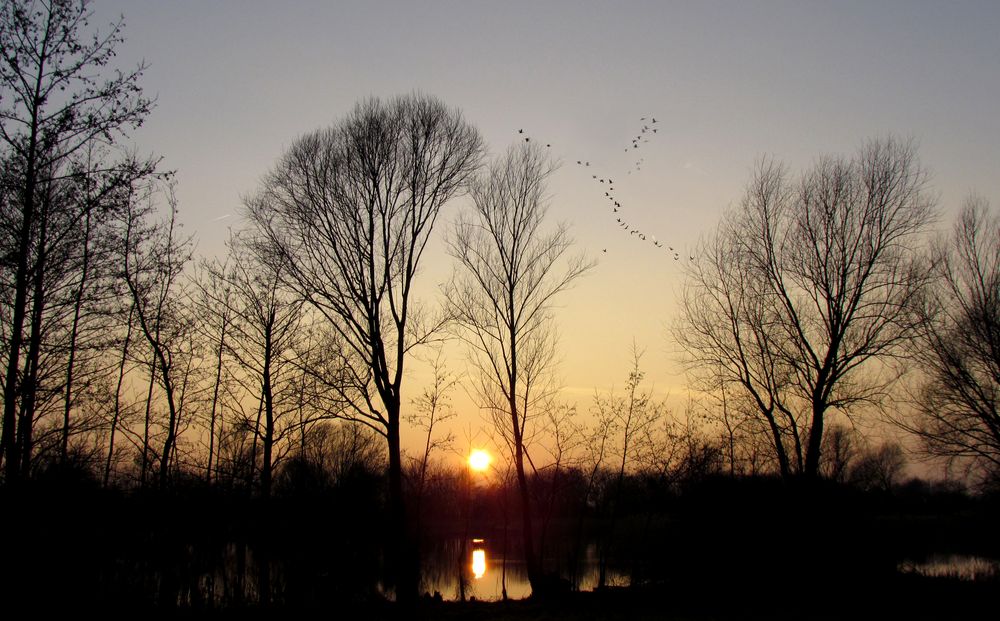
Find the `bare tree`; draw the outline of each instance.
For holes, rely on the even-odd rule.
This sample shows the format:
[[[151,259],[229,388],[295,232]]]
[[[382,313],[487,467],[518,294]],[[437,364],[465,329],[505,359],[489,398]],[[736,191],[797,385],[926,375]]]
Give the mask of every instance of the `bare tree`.
[[[209,429],[208,452],[205,470],[207,483],[211,483],[213,475],[213,459],[216,455],[217,428],[224,418],[222,392],[225,368],[225,355],[230,328],[233,320],[233,290],[231,284],[227,282],[228,262],[203,262],[201,271],[194,278],[195,292],[192,299],[193,307],[203,319],[195,326],[202,334],[203,339],[210,341],[215,368],[209,411]]]
[[[512,455],[519,488],[526,566],[533,591],[541,592],[540,569],[533,542],[531,499],[525,468],[526,426],[537,413],[535,407],[550,395],[555,343],[552,321],[553,299],[593,266],[585,258],[568,256],[572,243],[566,224],[560,224],[550,233],[543,230],[547,206],[544,183],[554,169],[540,148],[530,143],[518,143],[496,160],[472,185],[473,211],[460,217],[448,242],[449,253],[458,261],[459,269],[447,289],[449,308],[469,349],[472,363],[479,372],[474,379],[480,406],[489,412],[496,429],[501,433]]]
[[[414,279],[442,206],[463,191],[468,178],[479,166],[483,149],[480,134],[456,112],[430,96],[410,95],[387,101],[372,99],[358,105],[347,118],[333,126],[298,138],[263,182],[261,189],[245,201],[249,215],[265,242],[260,253],[287,265],[287,283],[326,318],[346,346],[342,391],[352,419],[371,427],[386,437],[389,457],[389,494],[396,554],[397,596],[404,599],[416,596],[416,568],[404,567],[405,520],[400,449],[400,410],[405,358],[411,350],[434,334],[438,325],[420,313],[413,296]]]
[[[540,517],[538,531],[540,571],[545,571],[546,545],[549,541],[549,530],[573,481],[569,475],[580,461],[586,438],[576,419],[577,410],[575,405],[560,402],[554,397],[540,404],[538,408],[537,432],[533,442],[524,450],[533,473],[535,503]]]
[[[651,394],[641,387],[645,376],[639,365],[643,352],[634,341],[632,347],[632,364],[626,384],[624,396],[617,396],[612,390],[607,396],[595,395],[593,411],[599,428],[610,429],[610,456],[614,458],[613,486],[607,499],[609,511],[606,529],[602,536],[600,544],[598,587],[606,586],[607,566],[614,538],[621,502],[623,485],[627,471],[639,465],[640,457],[648,453],[653,446],[650,442],[654,430],[666,413],[665,405],[653,400]]]
[[[123,401],[122,391],[128,369],[128,363],[131,350],[134,328],[134,319],[135,306],[134,302],[130,302],[126,322],[126,331],[121,341],[116,374],[116,379],[111,400],[112,404],[110,411],[110,424],[107,457],[102,481],[104,486],[108,486],[111,474],[115,453],[115,440],[119,425],[127,408]]]
[[[291,439],[295,423],[291,415],[295,410],[296,391],[293,382],[296,366],[293,356],[296,333],[302,321],[302,301],[282,286],[286,263],[279,261],[263,264],[253,250],[255,243],[245,235],[233,234],[229,241],[229,259],[226,264],[209,267],[212,279],[223,285],[200,290],[214,305],[221,329],[229,328],[228,340],[220,335],[211,421],[213,427],[221,372],[222,350],[226,351],[238,365],[237,376],[243,379],[246,395],[259,401],[257,419],[253,427],[255,436],[261,445],[259,487],[261,498],[270,499],[275,465],[290,448],[284,441]],[[258,597],[261,602],[269,602],[272,596],[269,549],[265,546],[256,551],[258,566]]]
[[[15,474],[22,461],[15,435],[15,422],[19,407],[27,427],[18,427],[17,435],[29,444],[36,400],[41,332],[39,326],[46,302],[43,297],[47,248],[51,243],[49,224],[56,215],[51,193],[60,178],[74,173],[66,165],[90,144],[114,142],[125,130],[139,126],[151,108],[151,101],[143,97],[138,82],[144,68],[141,64],[133,72],[107,71],[122,37],[122,23],[112,24],[107,34],[87,33],[89,13],[88,2],[11,0],[0,7],[0,138],[9,169],[16,177],[13,194],[17,208],[13,223],[14,235],[11,308],[6,329],[3,430],[0,448],[8,478]],[[148,162],[128,176],[141,176],[153,170]],[[21,358],[26,340],[28,348],[24,369]],[[77,219],[82,219],[85,210],[74,209]],[[26,321],[34,326],[26,336]]]
[[[675,331],[692,367],[714,386],[722,382],[739,387],[754,407],[752,411],[769,431],[782,476],[801,474],[811,479],[819,473],[824,425],[828,413],[880,402],[897,376],[886,364],[916,332],[914,304],[931,276],[914,258],[920,235],[933,215],[932,202],[925,190],[926,173],[919,167],[913,145],[893,139],[867,142],[852,159],[825,157],[797,181],[790,181],[786,169],[770,160],[761,161],[738,208],[729,212],[690,268],[682,309],[682,319]]]
[[[923,372],[916,400],[916,417],[896,418],[898,423],[921,438],[926,451],[932,455],[965,462],[982,476],[995,478],[1000,472],[1000,219],[991,214],[988,202],[980,197],[970,197],[960,214],[949,239],[940,241],[934,250],[937,280],[923,308],[923,320],[919,336],[914,342],[913,355]]]
[[[296,332],[302,321],[302,302],[281,286],[285,266],[281,264],[262,265],[252,251],[253,242],[235,234],[229,241],[229,262],[209,268],[215,280],[225,283],[220,287],[201,290],[210,299],[223,326],[229,325],[229,340],[220,338],[220,344],[238,364],[243,377],[248,381],[249,394],[260,400],[264,429],[257,429],[263,449],[259,488],[263,497],[270,496],[273,473],[275,443],[279,436],[279,419],[294,410],[291,377],[295,368],[293,357]]]
[[[705,428],[717,430],[723,464],[731,477],[776,472],[774,452],[771,448],[771,434],[762,417],[755,415],[757,406],[738,385],[734,386],[720,374],[711,374],[701,378],[699,384],[706,389],[697,406]],[[719,383],[712,389],[712,381]]]
[[[185,267],[191,256],[191,239],[180,236],[176,202],[171,188],[168,198],[169,212],[164,220],[157,222],[150,221],[156,210],[155,189],[142,189],[128,204],[119,223],[121,236],[119,249],[122,275],[134,306],[134,316],[151,358],[149,391],[147,395],[143,445],[142,474],[146,473],[149,460],[149,434],[153,383],[159,383],[168,407],[162,451],[159,456],[159,481],[162,486],[167,482],[181,421],[184,386],[178,381],[187,377],[185,365],[192,353],[187,345],[190,327],[182,305],[181,280]]]
[[[430,384],[426,386],[420,396],[413,400],[414,411],[405,418],[409,423],[424,434],[424,447],[419,457],[413,460],[417,471],[415,485],[416,506],[415,511],[416,519],[418,526],[422,518],[421,508],[429,466],[433,452],[440,449],[449,450],[454,440],[454,435],[451,431],[443,435],[435,435],[435,428],[458,415],[451,406],[451,392],[460,380],[448,370],[443,357],[443,348],[437,347],[433,358],[428,360],[431,367],[432,377]]]

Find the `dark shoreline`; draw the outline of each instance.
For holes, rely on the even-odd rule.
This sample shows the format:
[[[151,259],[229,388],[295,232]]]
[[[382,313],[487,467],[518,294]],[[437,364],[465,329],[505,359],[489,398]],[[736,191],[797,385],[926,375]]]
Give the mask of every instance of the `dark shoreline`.
[[[780,599],[780,594],[734,592],[701,588],[657,587],[604,589],[600,591],[569,593],[542,599],[536,598],[495,602],[443,602],[424,597],[410,607],[380,600],[363,603],[328,604],[322,607],[304,607],[273,605],[265,607],[251,606],[226,610],[105,608],[91,610],[94,614],[148,618],[248,620],[263,619],[327,619],[481,621],[613,621],[636,620],[705,621],[770,620],[833,621],[863,619],[900,619],[906,621],[940,619],[955,620],[991,618],[1000,602],[1000,581],[970,582],[947,578],[930,578],[908,575],[898,575],[882,584],[860,584],[848,591],[809,594],[799,593]],[[82,612],[88,608],[56,606],[51,608],[43,606],[39,612]]]

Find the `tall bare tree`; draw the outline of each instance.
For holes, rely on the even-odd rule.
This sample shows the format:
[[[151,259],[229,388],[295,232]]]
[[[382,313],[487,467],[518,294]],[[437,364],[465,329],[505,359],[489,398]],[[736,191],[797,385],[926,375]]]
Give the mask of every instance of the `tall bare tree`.
[[[979,475],[996,481],[1000,473],[1000,218],[991,213],[988,202],[980,197],[970,197],[958,218],[949,239],[938,242],[934,252],[937,280],[924,306],[923,323],[912,353],[925,375],[921,377],[916,402],[916,417],[897,420],[921,438],[925,449],[933,455],[963,462]]]
[[[402,600],[416,595],[415,567],[404,567],[405,522],[400,447],[400,413],[405,360],[412,348],[428,339],[438,326],[420,313],[413,296],[416,274],[443,205],[464,191],[468,178],[480,165],[483,149],[480,133],[464,121],[460,113],[429,96],[411,95],[384,101],[375,98],[359,104],[342,122],[298,138],[264,180],[259,191],[244,203],[264,242],[260,247],[262,255],[287,265],[287,283],[324,316],[346,345],[345,376],[340,386],[353,419],[378,431],[386,438],[389,456],[389,493],[396,553],[397,595]]]
[[[449,252],[460,265],[446,292],[451,313],[462,329],[459,333],[468,345],[472,363],[480,372],[475,380],[480,406],[488,411],[512,454],[519,490],[526,566],[533,591],[542,592],[539,562],[534,552],[531,498],[525,467],[526,427],[536,413],[535,406],[549,396],[555,343],[552,315],[553,299],[594,265],[582,256],[569,257],[572,241],[566,224],[559,224],[549,233],[544,228],[547,210],[546,181],[555,168],[539,147],[530,143],[518,143],[501,156],[472,184],[473,211],[460,217],[448,242]]]
[[[818,476],[824,426],[829,411],[848,411],[860,405],[878,403],[897,376],[881,363],[890,360],[916,331],[914,303],[929,280],[929,272],[916,263],[914,250],[934,212],[925,188],[926,178],[912,145],[892,138],[867,142],[853,158],[824,157],[797,180],[791,180],[785,168],[770,160],[761,161],[738,208],[728,213],[690,267],[682,308],[682,318],[675,332],[693,368],[714,387],[721,383],[739,388],[753,408],[747,409],[767,427],[782,475]]]
[[[139,126],[151,109],[151,101],[143,96],[138,85],[144,66],[125,72],[109,70],[118,45],[122,42],[122,23],[112,24],[106,33],[88,32],[89,9],[87,0],[11,0],[0,5],[0,139],[10,171],[16,171],[14,190],[17,206],[14,233],[11,308],[6,334],[3,429],[0,447],[8,479],[16,472],[21,461],[14,433],[18,406],[31,422],[35,403],[40,329],[28,334],[28,364],[22,369],[22,351],[26,338],[26,321],[34,321],[36,329],[45,304],[38,294],[43,288],[46,241],[51,210],[45,207],[57,180],[69,173],[66,165],[91,143],[114,143],[127,129]],[[30,427],[16,431],[19,436],[30,433]],[[152,168],[145,165],[139,174],[148,173]]]

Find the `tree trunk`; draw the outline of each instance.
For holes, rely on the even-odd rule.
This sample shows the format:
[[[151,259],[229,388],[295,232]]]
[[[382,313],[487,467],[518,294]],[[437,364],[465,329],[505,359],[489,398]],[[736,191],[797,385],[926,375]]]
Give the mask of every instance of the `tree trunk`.
[[[415,563],[411,550],[409,533],[407,528],[403,488],[400,443],[400,405],[397,397],[386,399],[387,416],[388,420],[387,435],[389,458],[389,485],[390,523],[392,546],[390,557],[390,566],[396,589],[397,602],[408,604],[416,600],[417,592],[417,577]]]
[[[262,497],[266,499],[270,497],[272,476],[272,450],[274,435],[274,408],[271,378],[272,354],[271,327],[269,324],[265,329],[265,349],[264,353],[262,386],[263,390],[264,414],[265,422],[263,439],[263,455],[260,481]],[[273,312],[270,320],[273,320]]]
[[[223,365],[223,354],[225,342],[226,330],[228,321],[223,318],[220,330],[220,334],[217,352],[216,371],[210,414],[210,428],[209,449],[206,470],[206,482],[211,485],[212,479],[212,464],[215,448],[215,437],[218,401]]]
[[[84,246],[81,270],[80,283],[74,299],[74,307],[70,338],[66,376],[65,396],[60,454],[63,464],[68,460],[68,447],[70,431],[70,417],[73,393],[74,368],[79,330],[79,326],[89,269],[90,251],[91,210],[88,206],[85,217]]]
[[[529,488],[524,467],[523,439],[518,422],[518,413],[516,403],[511,399],[511,407],[515,446],[515,467],[520,497],[522,520],[522,536],[527,574],[533,593],[537,593],[540,585],[540,578],[537,560],[534,549],[533,534],[533,526]]]
[[[178,414],[175,402],[174,389],[170,375],[170,367],[161,348],[157,343],[155,347],[160,362],[163,384],[168,406],[168,420],[167,433],[161,458],[159,478],[161,487],[165,487],[169,477],[170,455],[174,448],[176,437],[177,418]]]
[[[15,273],[10,342],[4,388],[3,432],[0,436],[0,456],[5,458],[5,475],[8,482],[16,480],[20,471],[21,461],[17,448],[16,433],[16,410],[22,390],[19,381],[20,352],[23,342],[23,333],[26,316],[27,296],[29,284],[28,262],[35,207],[35,194],[37,182],[36,164],[38,144],[38,108],[32,110],[31,131],[26,160],[25,181],[22,197],[23,214],[18,242],[17,264]]]
[[[33,295],[30,330],[25,372],[23,379],[21,408],[18,425],[21,477],[26,479],[30,471],[33,437],[33,428],[37,395],[42,334],[42,323],[45,306],[44,278],[46,273],[47,254],[46,249],[47,239],[48,201],[40,209],[40,230],[36,263],[34,267]]]
[[[791,478],[791,471],[786,449],[783,442],[781,430],[774,419],[773,414],[767,416],[767,418],[779,465],[779,470],[781,478],[785,480]]]
[[[256,414],[251,445],[251,451],[249,463],[250,468],[247,476],[246,483],[248,490],[252,490],[255,483],[255,478],[257,475],[257,449],[261,436],[260,426],[262,413],[264,408],[264,397],[262,393],[258,403],[258,410]]]
[[[103,486],[107,488],[109,480],[114,451],[115,437],[116,431],[120,417],[121,407],[121,389],[123,384],[128,353],[132,332],[132,319],[135,307],[134,304],[130,309],[127,321],[127,331],[123,345],[122,354],[119,367],[115,393],[107,460],[103,480]]]
[[[822,437],[824,428],[825,406],[820,403],[814,403],[813,408],[813,413],[808,442],[805,462],[804,475],[807,480],[814,480],[818,478],[821,451]]]
[[[149,458],[149,445],[152,399],[153,388],[155,384],[155,378],[157,370],[157,366],[154,358],[150,363],[150,375],[145,406],[142,455],[140,479],[140,486],[144,488],[147,482],[147,477]]]

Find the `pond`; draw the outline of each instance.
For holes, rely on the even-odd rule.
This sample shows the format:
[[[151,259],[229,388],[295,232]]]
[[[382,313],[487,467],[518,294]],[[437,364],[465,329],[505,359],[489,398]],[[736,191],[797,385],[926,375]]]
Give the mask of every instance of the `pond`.
[[[517,599],[528,597],[531,592],[521,550],[514,542],[496,538],[471,537],[464,542],[461,538],[444,539],[429,545],[423,556],[421,592],[438,593],[446,600],[474,599],[490,601],[502,600],[505,589],[508,598]],[[897,563],[897,570],[903,573],[915,573],[930,577],[945,577],[963,580],[987,580],[1000,578],[1000,560],[975,555],[953,554],[930,554],[924,557],[907,559]],[[596,542],[590,541],[583,544],[578,561],[572,562],[568,546],[543,552],[544,570],[576,584],[578,591],[588,591],[597,587],[599,575],[599,557]],[[615,565],[613,558],[607,569],[606,582],[607,586],[628,586],[630,573],[627,566]]]
[[[514,542],[500,538],[470,537],[463,546],[463,538],[451,538],[429,544],[423,556],[421,592],[438,593],[446,600],[474,599],[490,601],[502,600],[505,590],[508,598],[517,599],[528,597],[531,591],[521,550]],[[599,560],[596,543],[588,542],[583,547],[581,558],[575,562],[570,561],[571,556],[565,548],[543,551],[543,569],[571,582],[575,581],[579,590],[591,590],[597,586],[599,577]],[[623,586],[628,584],[628,573],[609,562],[605,582],[610,586]]]
[[[946,577],[969,581],[994,579],[1000,576],[1000,560],[973,555],[961,554],[930,554],[923,558],[917,559],[907,559],[896,565],[899,571],[905,573],[914,573],[930,577]]]

